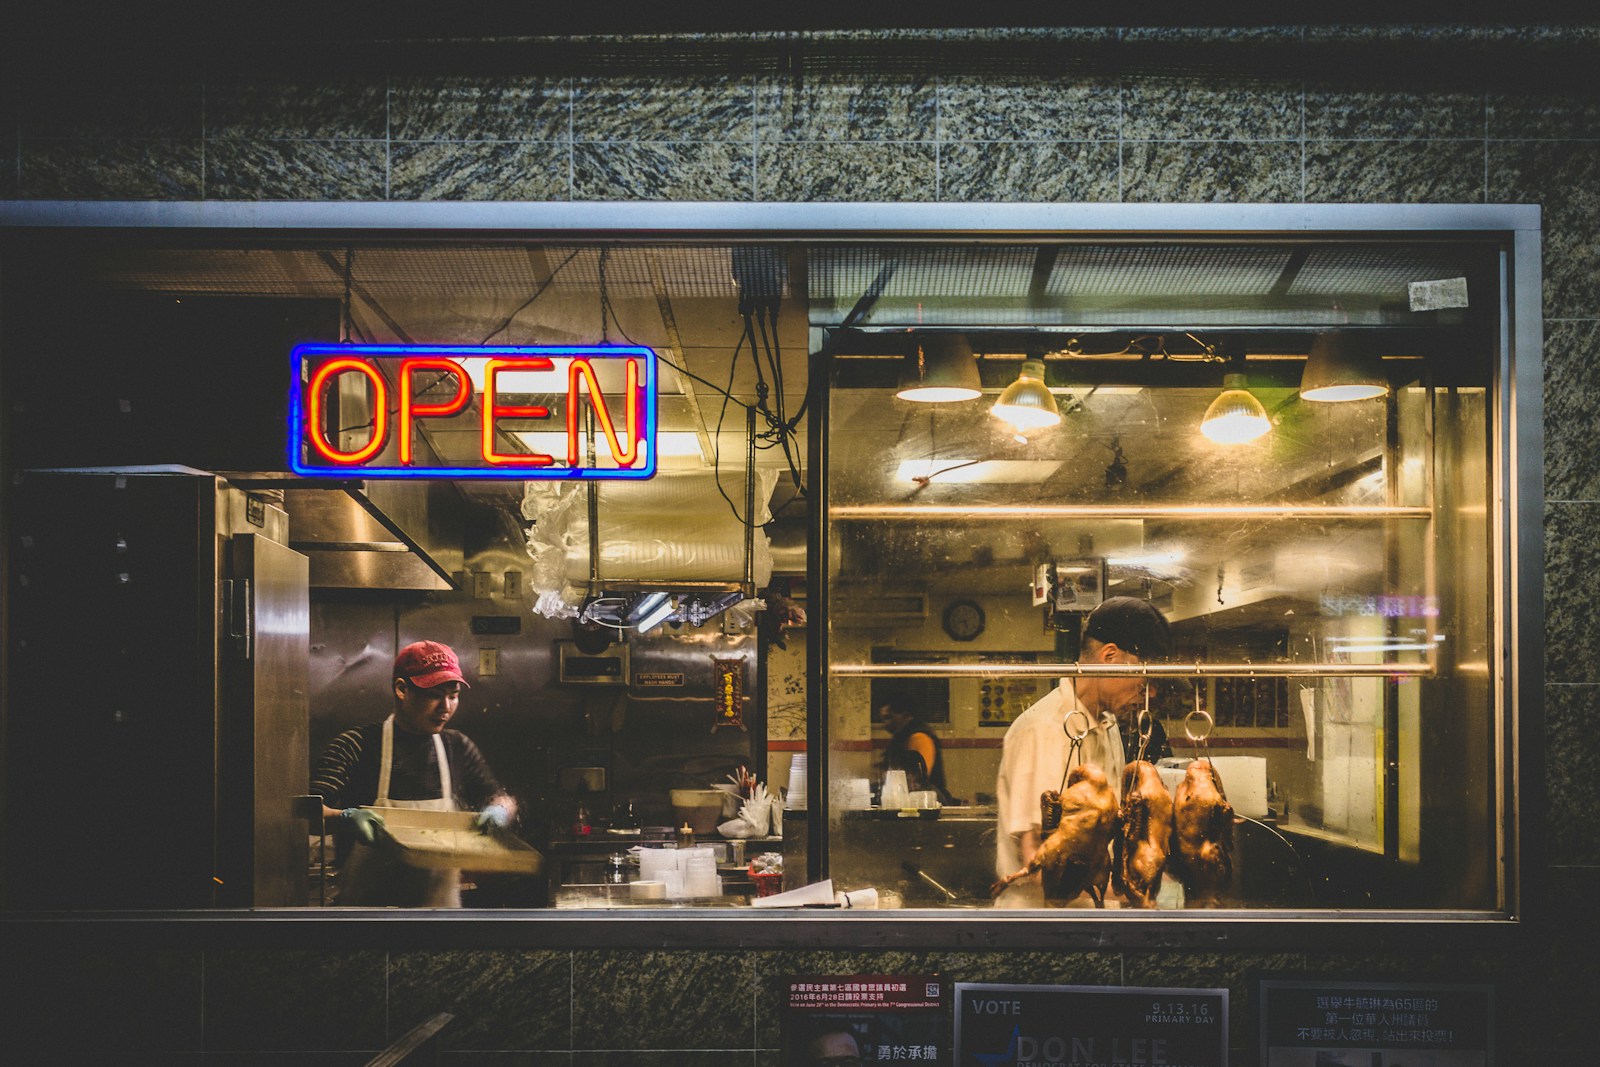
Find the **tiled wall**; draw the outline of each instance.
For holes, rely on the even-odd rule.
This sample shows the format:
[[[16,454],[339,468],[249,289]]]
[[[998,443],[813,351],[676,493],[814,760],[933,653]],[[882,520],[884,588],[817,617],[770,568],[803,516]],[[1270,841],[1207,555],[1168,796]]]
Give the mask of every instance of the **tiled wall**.
[[[993,953],[210,951],[95,953],[74,946],[7,957],[0,1048],[34,1050],[33,1062],[140,1062],[149,1049],[236,1062],[354,1063],[436,1009],[458,1013],[444,1047],[485,1052],[484,1063],[775,1064],[777,979],[786,972],[943,971],[953,979],[1231,986],[1236,1063],[1254,1063],[1250,973],[1265,968],[1351,976],[1434,975],[1495,981],[1507,1006],[1502,1063],[1585,1062],[1600,1004],[1592,885],[1600,874],[1600,821],[1594,814],[1600,757],[1600,451],[1594,433],[1600,376],[1600,95],[1585,87],[1600,55],[1595,28],[1283,28],[1219,32],[1148,29],[796,39],[778,63],[650,72],[647,65],[476,76],[470,68],[336,80],[267,74],[137,75],[0,78],[0,197],[155,199],[565,199],[1534,202],[1545,207],[1547,706],[1528,710],[1527,737],[1545,733],[1548,849],[1524,869],[1552,893],[1551,918],[1535,917],[1503,952],[1429,957],[1160,953]],[[327,1057],[272,1055],[293,1050],[325,1050]]]

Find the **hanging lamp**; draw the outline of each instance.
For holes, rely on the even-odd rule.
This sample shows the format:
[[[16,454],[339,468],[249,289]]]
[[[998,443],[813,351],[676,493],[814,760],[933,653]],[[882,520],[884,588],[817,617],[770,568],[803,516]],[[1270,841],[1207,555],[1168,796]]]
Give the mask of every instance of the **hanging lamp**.
[[[1300,395],[1302,399],[1319,402],[1337,402],[1367,399],[1387,395],[1389,387],[1378,360],[1372,351],[1349,334],[1341,332],[1325,332],[1317,336],[1313,342],[1302,376]]]
[[[965,336],[958,334],[929,334],[919,338],[915,349],[907,358],[901,375],[897,397],[904,400],[925,403],[939,403],[969,400],[981,396],[981,380],[974,353]]]
[[[990,412],[1007,423],[1016,431],[1020,433],[1058,425],[1062,418],[1056,399],[1044,383],[1044,362],[1038,359],[1024,359],[1017,380],[1005,387]]]
[[[1229,373],[1224,375],[1222,392],[1210,404],[1201,422],[1200,431],[1206,438],[1216,443],[1226,445],[1241,444],[1256,440],[1272,428],[1262,403],[1248,391],[1246,374],[1240,373]]]

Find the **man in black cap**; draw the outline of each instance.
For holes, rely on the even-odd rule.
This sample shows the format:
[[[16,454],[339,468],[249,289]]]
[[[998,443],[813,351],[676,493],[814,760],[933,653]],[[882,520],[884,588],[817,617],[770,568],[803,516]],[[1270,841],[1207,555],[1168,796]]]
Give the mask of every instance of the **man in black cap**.
[[[1021,714],[1006,731],[997,785],[998,817],[996,872],[1002,879],[1026,865],[1042,843],[1040,794],[1062,788],[1070,746],[1067,727],[1075,734],[1087,730],[1078,753],[1080,762],[1099,766],[1119,796],[1124,765],[1139,752],[1137,714],[1143,707],[1147,679],[1139,675],[1094,674],[1062,679],[1060,685]],[[1150,602],[1132,597],[1112,597],[1101,603],[1086,619],[1079,657],[1080,664],[1136,664],[1165,660],[1171,652],[1168,622]],[[997,901],[1001,907],[1043,907],[1042,888],[1035,877],[1014,883]],[[1165,732],[1153,716],[1145,758],[1152,762],[1171,753]]]

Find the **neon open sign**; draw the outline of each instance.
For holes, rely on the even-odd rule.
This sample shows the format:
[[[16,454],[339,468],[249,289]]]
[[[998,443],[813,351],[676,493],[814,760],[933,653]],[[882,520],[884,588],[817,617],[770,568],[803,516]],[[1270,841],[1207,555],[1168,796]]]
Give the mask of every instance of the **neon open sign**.
[[[656,470],[657,368],[655,352],[645,347],[581,346],[500,347],[303,344],[291,352],[296,384],[290,395],[290,466],[299,475],[354,477],[437,477],[545,479],[634,479],[651,477]],[[463,430],[473,434],[470,459],[462,460],[456,447],[449,462],[438,461],[421,431],[459,441]]]

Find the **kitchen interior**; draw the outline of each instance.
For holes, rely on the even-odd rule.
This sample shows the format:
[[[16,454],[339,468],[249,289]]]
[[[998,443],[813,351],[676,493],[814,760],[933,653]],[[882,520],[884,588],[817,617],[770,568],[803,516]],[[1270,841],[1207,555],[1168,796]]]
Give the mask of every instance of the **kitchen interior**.
[[[522,807],[515,833],[543,857],[538,872],[468,874],[463,901],[474,908],[748,906],[827,876],[842,894],[872,893],[880,907],[987,907],[993,877],[995,778],[1005,728],[1076,660],[1082,616],[1106,595],[1151,599],[1172,622],[1176,669],[1153,679],[1151,703],[1180,758],[1209,755],[1228,768],[1239,824],[1238,907],[1488,906],[1496,891],[1488,841],[1490,574],[1487,511],[1493,312],[1461,302],[1418,306],[1411,283],[1461,277],[1476,292],[1495,268],[1477,246],[954,245],[296,242],[144,245],[90,239],[45,249],[7,282],[24,296],[4,325],[7,360],[12,548],[7,904],[18,909],[278,907],[337,905],[337,878],[305,796],[311,762],[331,737],[387,714],[394,651],[422,638],[457,649],[471,683],[456,720]],[[646,482],[311,480],[286,473],[285,410],[294,344],[305,342],[648,345],[662,355],[656,478]],[[952,803],[912,808],[883,804],[881,702],[907,694],[940,738]],[[1387,385],[1382,399],[1318,405],[1299,396],[1313,342],[1328,329],[1360,337]],[[1243,374],[1273,430],[1232,450],[1199,436],[1226,374]],[[978,396],[930,404],[900,398],[910,369],[950,350],[969,364]],[[1061,416],[1041,430],[1003,424],[988,409],[1035,366]],[[436,460],[467,462],[479,446],[475,423],[421,418],[418,437]],[[63,788],[99,822],[94,848],[47,849]],[[360,391],[340,392],[339,431],[358,442],[373,415]],[[715,877],[644,855],[707,849]],[[540,451],[542,426],[505,423],[509,447]],[[49,752],[82,754],[67,783]],[[813,821],[826,818],[826,856],[815,855]]]

